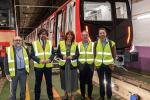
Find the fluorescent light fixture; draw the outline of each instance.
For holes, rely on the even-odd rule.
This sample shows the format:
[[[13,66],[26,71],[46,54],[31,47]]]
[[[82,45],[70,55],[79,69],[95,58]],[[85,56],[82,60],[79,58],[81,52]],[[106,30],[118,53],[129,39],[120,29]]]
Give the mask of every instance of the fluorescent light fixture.
[[[30,7],[28,4],[27,6],[28,10]]]
[[[143,19],[150,18],[150,14],[143,14],[145,15],[141,15],[137,17],[138,20]]]

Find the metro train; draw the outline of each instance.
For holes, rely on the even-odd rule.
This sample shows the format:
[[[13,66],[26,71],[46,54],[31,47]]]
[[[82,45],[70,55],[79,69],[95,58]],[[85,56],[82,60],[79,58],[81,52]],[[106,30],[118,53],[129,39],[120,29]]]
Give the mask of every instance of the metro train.
[[[133,31],[131,15],[131,8],[130,4],[128,0],[69,0],[60,7],[42,23],[32,32],[25,38],[28,40],[32,38],[32,40],[37,39],[37,35],[38,31],[40,28],[44,28],[48,30],[49,32],[49,39],[53,41],[52,42],[55,47],[57,47],[60,40],[63,39],[64,34],[69,30],[73,30],[75,32],[75,36],[76,42],[80,42],[81,40],[81,32],[84,30],[88,31],[90,36],[91,41],[96,41],[98,36],[98,28],[103,27],[107,28],[108,38],[114,41],[115,41],[117,49],[118,54],[124,54],[125,51],[130,49],[132,45],[133,35]]]
[[[10,46],[12,43],[12,39],[16,34],[15,22],[14,17],[14,11],[13,2],[10,0],[0,0],[0,9],[1,7],[0,12],[0,57],[3,57],[5,54],[5,47]]]
[[[11,45],[12,44],[12,40],[13,38],[16,34],[15,25],[14,18],[13,7],[12,0],[0,0],[0,78],[4,76],[5,76],[4,71],[4,65],[2,64],[4,64],[3,60],[4,62],[5,52],[6,54],[5,48]]]

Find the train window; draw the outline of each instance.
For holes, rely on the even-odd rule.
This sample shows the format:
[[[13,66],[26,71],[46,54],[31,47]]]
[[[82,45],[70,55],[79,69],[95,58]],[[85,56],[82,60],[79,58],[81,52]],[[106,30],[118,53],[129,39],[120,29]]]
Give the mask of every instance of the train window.
[[[111,21],[112,19],[111,10],[111,6],[109,2],[100,2],[102,3],[96,2],[84,2],[84,20],[97,21]]]
[[[0,26],[8,26],[9,25],[8,18],[9,17],[8,14],[8,10],[0,10]]]
[[[15,24],[14,23],[13,7],[12,3],[13,5],[12,0],[0,0],[0,27],[13,27],[13,29]]]
[[[50,21],[49,25],[50,23],[49,27],[50,27],[49,31],[50,29],[50,32],[54,33],[53,28],[54,30],[54,19],[53,17]]]
[[[71,3],[67,4],[66,16],[66,20],[65,25],[66,23],[65,28],[65,32],[69,31],[70,30],[74,31],[75,33],[75,26],[74,28],[75,22],[75,16],[74,18],[75,14],[75,7],[73,3],[74,2],[69,2]]]
[[[54,31],[55,25],[55,20],[56,19],[52,18],[51,17],[50,21],[49,25],[50,23],[49,28],[50,28],[49,31],[50,31],[49,34],[49,40],[53,40],[51,41],[53,44],[54,47],[55,45],[55,35]]]
[[[65,32],[65,23],[66,11],[63,12],[62,25],[62,32]]]
[[[115,3],[116,5],[116,12],[117,18],[125,19],[128,18],[127,15],[127,7],[125,2],[117,2]]]

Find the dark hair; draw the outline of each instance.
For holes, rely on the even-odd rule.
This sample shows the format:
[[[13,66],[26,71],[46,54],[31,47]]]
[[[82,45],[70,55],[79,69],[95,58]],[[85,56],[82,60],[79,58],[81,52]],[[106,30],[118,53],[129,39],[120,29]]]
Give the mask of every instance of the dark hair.
[[[102,27],[101,26],[98,30],[98,31],[101,30],[105,30],[107,32],[106,28]]]
[[[75,37],[75,35],[73,31],[68,31],[65,36],[65,42],[67,39],[67,35],[71,34],[72,36],[71,44],[73,41],[74,43]]]
[[[45,32],[45,33],[48,37],[48,31],[46,29],[42,28],[42,30],[41,28],[37,35],[38,37],[39,38],[42,33]]]

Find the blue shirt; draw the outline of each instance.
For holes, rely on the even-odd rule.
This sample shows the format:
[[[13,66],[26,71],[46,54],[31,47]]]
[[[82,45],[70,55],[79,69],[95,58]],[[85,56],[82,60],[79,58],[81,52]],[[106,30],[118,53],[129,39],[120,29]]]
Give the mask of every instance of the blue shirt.
[[[25,68],[25,62],[24,61],[22,48],[19,48],[15,47],[16,59],[17,69],[21,69]]]
[[[86,50],[88,46],[88,40],[87,42],[83,42],[83,45]]]
[[[102,45],[103,47],[107,44],[108,40],[106,37],[103,41],[102,39]]]

